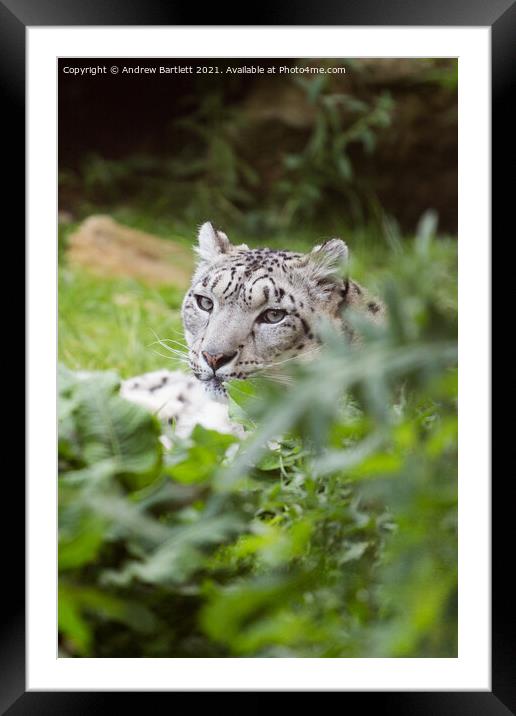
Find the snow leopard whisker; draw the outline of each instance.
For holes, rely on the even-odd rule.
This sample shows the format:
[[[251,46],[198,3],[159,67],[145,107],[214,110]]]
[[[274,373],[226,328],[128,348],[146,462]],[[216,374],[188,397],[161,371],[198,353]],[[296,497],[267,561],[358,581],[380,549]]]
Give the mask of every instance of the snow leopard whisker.
[[[282,376],[272,372],[268,372],[267,370],[260,370],[255,374],[279,384],[287,385],[291,385],[294,383],[293,379],[287,376]],[[252,380],[252,378],[248,380]]]
[[[264,374],[264,377],[268,380],[276,383],[280,385],[288,386],[292,386],[295,382],[291,379],[286,378],[282,378],[269,374]]]
[[[160,341],[164,343],[170,343],[175,344],[186,350],[188,350],[188,346],[185,344],[181,342],[174,339],[158,339],[158,341]]]
[[[187,350],[181,350],[168,345],[162,339],[158,339],[152,343],[148,344],[147,348],[157,344],[158,344],[163,348],[169,352],[174,354],[178,356],[188,356]]]
[[[167,330],[180,336],[183,338],[184,338],[184,334],[183,332],[173,328],[168,328]]]
[[[157,351],[153,351],[155,354],[171,360],[176,359],[187,364],[188,358],[187,354],[178,351],[174,351],[166,349],[170,355],[164,354]]]
[[[184,343],[175,339],[166,339],[160,338],[156,332],[152,329],[151,330],[156,340],[156,341],[162,345],[166,343],[174,343],[177,345],[181,346],[181,348],[187,351],[188,350],[188,346]]]
[[[149,344],[147,344],[147,347],[151,347],[158,344],[167,351],[180,353],[187,356],[188,352],[186,350],[178,349],[167,345],[167,344],[160,340],[153,342]]]
[[[176,355],[167,355],[162,353],[158,351],[153,350],[152,352],[156,355],[157,355],[167,360],[174,360],[174,359],[185,364],[186,365],[188,365],[188,361],[184,356]]]
[[[279,361],[274,361],[268,364],[267,367],[275,367],[294,360],[299,359],[305,356],[307,356],[320,351],[322,347],[318,346],[300,354],[295,355],[284,359]]]

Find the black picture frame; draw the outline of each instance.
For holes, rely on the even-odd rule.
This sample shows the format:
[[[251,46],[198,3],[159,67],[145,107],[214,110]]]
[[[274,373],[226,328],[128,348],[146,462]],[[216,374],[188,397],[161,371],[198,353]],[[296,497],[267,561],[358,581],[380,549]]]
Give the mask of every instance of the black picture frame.
[[[0,0],[0,93],[4,131],[3,138],[4,174],[8,172],[7,204],[11,213],[16,216],[16,236],[23,230],[25,170],[25,52],[26,28],[35,26],[168,25],[311,25],[490,26],[492,35],[492,236],[500,234],[511,225],[508,214],[513,204],[511,181],[505,178],[514,163],[514,114],[510,112],[511,88],[516,57],[516,6],[513,0],[435,0],[430,4],[417,0],[363,0],[359,3],[322,0],[310,5],[290,0],[256,3],[246,7],[247,16],[235,15],[235,5],[214,5],[200,10],[190,4],[166,3],[154,0]],[[508,472],[507,479],[493,483],[492,571],[492,690],[459,692],[343,692],[341,696],[345,709],[359,696],[361,706],[378,707],[399,714],[479,715],[483,716],[516,713],[516,673],[514,655],[514,612],[512,591],[505,585],[510,569],[512,504],[507,495],[511,479]],[[4,585],[0,645],[0,712],[15,716],[30,714],[85,714],[110,709],[123,693],[25,691],[25,685],[24,500],[24,487],[22,479],[14,480],[11,472],[9,482],[8,508],[17,527],[3,519],[3,573],[8,576],[9,592]],[[127,693],[134,707],[144,698],[174,698],[174,693],[139,694]]]

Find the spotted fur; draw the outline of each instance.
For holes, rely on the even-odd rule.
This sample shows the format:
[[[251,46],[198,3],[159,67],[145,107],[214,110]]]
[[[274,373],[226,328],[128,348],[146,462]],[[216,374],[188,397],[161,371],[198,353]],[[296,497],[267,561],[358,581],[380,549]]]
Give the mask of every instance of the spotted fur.
[[[362,287],[345,275],[348,252],[346,244],[337,237],[317,246],[308,254],[272,249],[251,249],[245,244],[233,246],[226,235],[208,222],[200,227],[197,250],[199,262],[182,306],[182,316],[186,340],[189,348],[189,363],[194,374],[215,397],[225,395],[224,382],[232,378],[245,379],[258,372],[275,370],[283,363],[292,358],[304,359],[312,356],[320,346],[319,328],[322,317],[355,341],[355,333],[346,320],[346,313],[350,308],[359,309],[376,322],[383,319],[384,310],[381,303],[368,297]],[[215,369],[208,361],[210,356],[224,357],[224,364]],[[281,320],[269,322],[269,318],[279,316]]]
[[[223,433],[232,433],[238,436],[243,436],[242,427],[230,421],[227,406],[221,401],[213,400],[195,378],[180,371],[159,370],[133,377],[122,382],[120,392],[122,397],[143,407],[160,419],[177,436],[183,438],[188,437],[196,425]],[[168,449],[171,445],[167,429],[161,440]]]

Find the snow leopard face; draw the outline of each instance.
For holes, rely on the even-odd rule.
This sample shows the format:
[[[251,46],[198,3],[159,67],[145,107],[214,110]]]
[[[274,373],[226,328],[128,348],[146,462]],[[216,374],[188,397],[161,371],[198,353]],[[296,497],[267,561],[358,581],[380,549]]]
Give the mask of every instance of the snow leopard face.
[[[223,383],[232,378],[245,379],[258,372],[270,371],[291,358],[312,353],[318,347],[317,326],[322,317],[341,324],[340,311],[349,291],[360,290],[358,286],[338,275],[338,269],[346,262],[347,250],[345,243],[339,239],[333,239],[305,254],[269,249],[250,249],[245,245],[233,246],[225,234],[216,230],[211,223],[205,223],[200,229],[197,249],[200,259],[189,290],[183,302],[182,313],[185,335],[189,350],[189,362],[194,375],[203,382],[213,396],[225,394]]]

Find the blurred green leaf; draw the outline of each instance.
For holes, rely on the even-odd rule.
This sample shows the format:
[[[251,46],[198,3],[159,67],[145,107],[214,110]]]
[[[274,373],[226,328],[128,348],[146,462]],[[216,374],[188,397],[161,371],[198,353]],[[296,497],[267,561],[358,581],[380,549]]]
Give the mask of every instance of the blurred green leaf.
[[[360,345],[351,345],[328,326],[321,328],[322,347],[315,362],[285,365],[289,386],[261,379],[229,385],[231,418],[246,426],[244,437],[238,438],[197,427],[189,438],[179,439],[170,428],[173,446],[162,455],[159,426],[151,416],[119,399],[117,373],[83,374],[60,368],[59,441],[59,484],[60,654],[69,656],[232,657],[454,657],[457,649],[457,357],[456,246],[434,234],[437,226],[427,216],[413,241],[401,238],[395,224],[389,225],[390,239],[374,263],[373,282],[388,305],[389,321],[385,327],[372,327],[359,315],[347,316],[362,337]],[[327,102],[331,128],[343,99]],[[353,275],[370,273],[366,262],[354,260]],[[233,162],[222,147],[217,161]],[[347,108],[358,120],[362,108]]]

